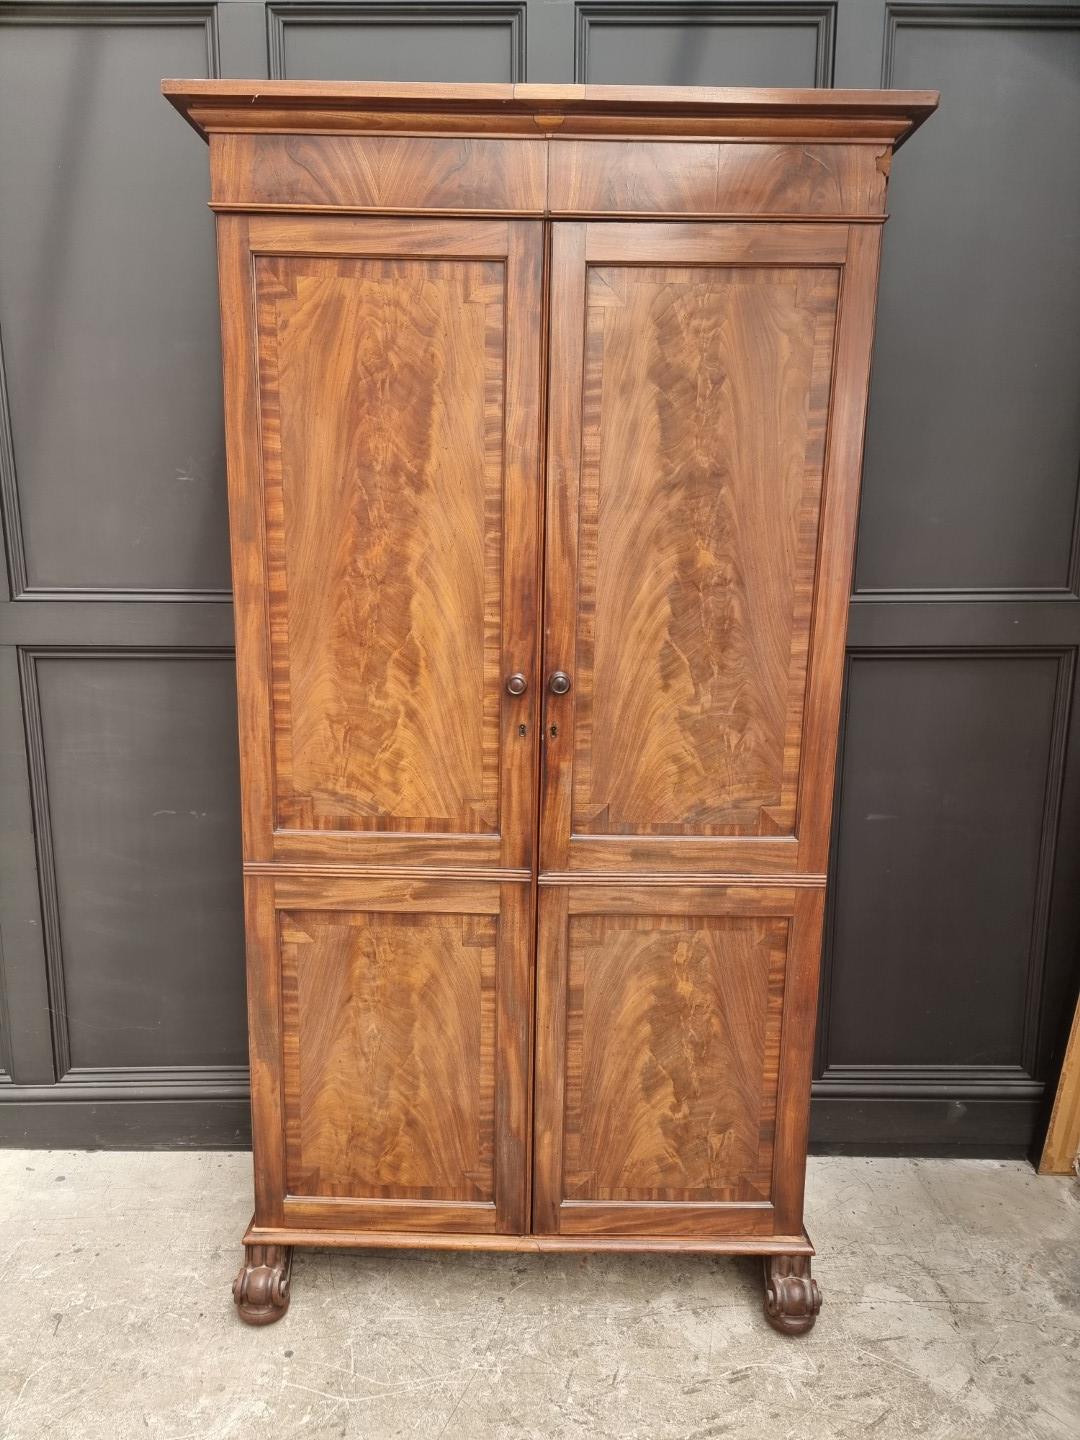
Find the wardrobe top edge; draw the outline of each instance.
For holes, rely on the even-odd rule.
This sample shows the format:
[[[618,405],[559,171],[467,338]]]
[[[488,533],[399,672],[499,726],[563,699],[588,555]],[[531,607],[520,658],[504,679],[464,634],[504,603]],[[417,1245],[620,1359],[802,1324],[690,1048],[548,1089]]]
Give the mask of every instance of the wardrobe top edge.
[[[503,115],[520,120],[535,117],[537,134],[557,133],[558,118],[607,117],[615,124],[620,116],[668,121],[665,130],[677,133],[680,120],[739,120],[752,134],[754,121],[761,121],[763,137],[771,134],[770,121],[848,122],[856,139],[862,122],[890,122],[896,133],[889,141],[897,149],[939,105],[936,91],[821,89],[789,89],[485,83],[454,84],[332,81],[164,79],[161,84],[162,93],[205,139],[212,131],[237,129],[237,110],[244,111],[243,129],[258,130],[260,111],[275,119],[295,111],[300,129],[313,129],[313,116],[342,117],[342,111],[358,115],[388,110],[418,114]]]

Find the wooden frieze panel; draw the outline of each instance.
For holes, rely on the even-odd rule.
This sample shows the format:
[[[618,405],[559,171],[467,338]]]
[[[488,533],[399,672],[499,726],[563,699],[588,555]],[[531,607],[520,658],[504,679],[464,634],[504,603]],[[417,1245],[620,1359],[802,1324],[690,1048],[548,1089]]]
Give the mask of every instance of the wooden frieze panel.
[[[773,215],[875,216],[883,213],[888,169],[888,146],[741,144],[648,141],[562,140],[552,143],[549,174],[549,206],[552,213],[587,214]]]
[[[231,135],[215,137],[214,205],[399,211],[414,210],[428,213],[482,211],[537,214],[544,212],[548,147],[545,141],[463,137]]]

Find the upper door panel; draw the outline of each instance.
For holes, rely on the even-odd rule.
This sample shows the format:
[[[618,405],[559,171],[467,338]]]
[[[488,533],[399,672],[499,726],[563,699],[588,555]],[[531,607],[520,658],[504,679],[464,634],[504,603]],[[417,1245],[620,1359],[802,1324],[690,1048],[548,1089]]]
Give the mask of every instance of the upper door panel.
[[[507,223],[251,220],[248,247],[254,306],[262,551],[268,593],[268,662],[272,701],[266,738],[272,786],[266,800],[276,859],[338,854],[385,863],[528,865],[531,828],[535,686],[518,698],[504,689],[509,674],[534,672],[540,285],[539,226]]]
[[[552,353],[547,668],[567,670],[572,691],[549,701],[547,800],[542,864],[556,870],[796,868],[803,757],[815,738],[807,730],[808,672],[845,234],[835,227],[643,225],[557,226],[552,298],[556,338]]]

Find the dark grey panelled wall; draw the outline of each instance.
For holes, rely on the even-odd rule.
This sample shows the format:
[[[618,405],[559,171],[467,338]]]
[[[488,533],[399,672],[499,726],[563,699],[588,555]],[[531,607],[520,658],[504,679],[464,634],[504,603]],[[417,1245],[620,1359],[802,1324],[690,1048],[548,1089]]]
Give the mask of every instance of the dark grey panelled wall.
[[[1076,985],[1080,913],[1080,707],[1073,704],[1080,629],[1078,486],[1080,451],[1080,4],[889,4],[882,0],[624,0],[218,3],[0,3],[0,476],[10,592],[0,608],[0,1143],[230,1145],[247,1138],[236,753],[213,246],[205,150],[157,94],[162,75],[939,87],[943,106],[894,166],[854,595],[814,1118],[818,1147],[1021,1154],[1035,1139]]]

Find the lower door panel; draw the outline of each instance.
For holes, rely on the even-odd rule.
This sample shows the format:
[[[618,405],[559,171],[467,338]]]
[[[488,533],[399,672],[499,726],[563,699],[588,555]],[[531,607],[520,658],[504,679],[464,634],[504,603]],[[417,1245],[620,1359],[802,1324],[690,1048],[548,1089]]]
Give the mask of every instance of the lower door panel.
[[[801,1233],[802,1158],[808,1098],[821,891],[807,886],[540,885],[533,1224],[538,1233],[567,1235],[741,1237]]]
[[[281,1054],[280,1085],[253,1074],[260,1165],[268,1155],[275,1174],[266,1185],[258,1223],[361,1230],[520,1233],[525,1217],[529,980],[529,884],[446,880],[260,877],[248,879],[258,917],[255,942],[278,996],[276,1006],[265,986],[252,987],[252,1045],[257,1058],[261,1036]]]

